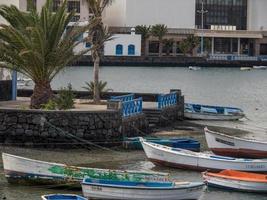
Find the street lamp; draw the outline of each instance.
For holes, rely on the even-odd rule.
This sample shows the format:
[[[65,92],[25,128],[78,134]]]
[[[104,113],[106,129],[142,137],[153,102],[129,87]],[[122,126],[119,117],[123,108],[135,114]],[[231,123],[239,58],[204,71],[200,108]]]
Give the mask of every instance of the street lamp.
[[[208,10],[204,10],[204,0],[202,0],[201,5],[201,10],[197,10],[197,12],[201,14],[201,27],[202,31],[201,40],[201,54],[203,57],[204,45],[204,14],[208,13]]]

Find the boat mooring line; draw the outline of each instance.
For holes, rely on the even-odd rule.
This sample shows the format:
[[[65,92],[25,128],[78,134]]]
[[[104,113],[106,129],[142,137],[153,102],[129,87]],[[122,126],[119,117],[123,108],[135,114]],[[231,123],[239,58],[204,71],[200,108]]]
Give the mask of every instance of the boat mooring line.
[[[65,134],[85,144],[88,144],[94,146],[103,150],[109,151],[119,154],[125,155],[126,154],[119,152],[121,151],[116,151],[109,148],[103,147],[99,145],[93,143],[89,141],[78,137],[70,133],[66,132],[59,128],[55,126],[49,122],[42,116],[41,115],[42,119],[42,123],[43,122],[47,124],[60,132]]]

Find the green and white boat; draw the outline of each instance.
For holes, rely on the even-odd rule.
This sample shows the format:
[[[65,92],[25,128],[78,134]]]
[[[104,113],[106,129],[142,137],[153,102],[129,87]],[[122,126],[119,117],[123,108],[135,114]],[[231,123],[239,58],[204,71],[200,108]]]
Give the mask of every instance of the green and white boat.
[[[150,172],[136,171],[128,171],[104,169],[69,166],[64,164],[54,163],[35,160],[13,155],[4,153],[2,155],[5,176],[10,183],[27,184],[33,185],[46,184],[54,184],[59,185],[63,184],[70,185],[78,185],[85,178],[93,178],[109,180],[120,181],[134,181],[139,182],[154,181],[158,181],[162,182],[169,181],[169,174],[165,173]]]

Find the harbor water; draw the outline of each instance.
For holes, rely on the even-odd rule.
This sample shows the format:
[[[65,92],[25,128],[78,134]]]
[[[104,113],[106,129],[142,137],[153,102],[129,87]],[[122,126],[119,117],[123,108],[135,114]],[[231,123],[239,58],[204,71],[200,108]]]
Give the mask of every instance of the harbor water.
[[[115,91],[128,92],[140,92],[167,93],[171,89],[181,89],[185,97],[186,102],[240,107],[245,111],[247,118],[239,122],[204,122],[209,125],[233,127],[247,130],[254,133],[246,135],[242,135],[242,137],[252,137],[267,141],[267,71],[263,70],[241,71],[237,68],[204,68],[198,71],[191,71],[186,68],[156,67],[101,67],[100,79],[108,82],[108,87]],[[119,152],[100,150],[95,150],[91,151],[75,149],[71,150],[58,150],[30,149],[10,147],[1,147],[0,152],[5,152],[27,157],[48,161],[64,163],[71,165],[105,168],[137,170],[149,170],[165,172],[169,172],[173,177],[179,181],[202,181],[201,173],[164,167],[158,167],[147,160],[143,151],[126,151],[118,150]],[[35,187],[10,185],[5,181],[3,170],[2,163],[0,160],[0,199],[15,200],[38,200],[42,194],[59,193],[74,193],[81,194],[81,191],[75,191],[52,189],[45,187]],[[53,89],[58,89],[71,83],[74,89],[81,91],[85,81],[92,81],[93,71],[91,67],[70,67],[56,77],[52,84]],[[213,189],[207,189],[203,194],[200,200],[267,200],[267,195],[243,193]],[[202,147],[202,151],[208,151],[203,133],[190,135],[201,142]]]

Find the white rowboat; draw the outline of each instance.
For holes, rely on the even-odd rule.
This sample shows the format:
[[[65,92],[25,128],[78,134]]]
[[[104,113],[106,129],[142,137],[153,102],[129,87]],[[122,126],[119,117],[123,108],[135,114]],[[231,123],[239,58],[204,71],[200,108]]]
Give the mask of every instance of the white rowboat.
[[[188,183],[190,182],[172,183],[173,182],[163,184],[154,182],[149,183],[133,182],[121,182],[107,181],[99,180],[85,179],[82,183],[83,196],[90,198],[103,199],[130,200],[160,200],[164,199],[171,200],[199,199],[203,191],[204,187],[204,183]]]
[[[132,171],[126,171],[103,169],[91,168],[68,166],[63,164],[47,162],[35,160],[13,155],[4,153],[2,155],[5,176],[10,183],[18,183],[41,184],[64,184],[68,183],[73,184],[78,184],[86,177],[93,178],[112,179],[117,180],[140,181],[163,181],[161,182],[169,181],[169,174],[163,173],[150,172]]]
[[[141,139],[142,144],[146,155],[153,163],[172,167],[185,169],[189,169],[201,171],[207,171],[205,170],[216,171],[220,171],[226,169],[230,169],[242,171],[257,172],[267,172],[267,159],[263,160],[251,159],[241,159],[229,157],[218,156],[210,154],[200,153],[190,151],[176,148],[173,148],[153,143],[147,142]]]
[[[185,106],[184,113],[184,117],[193,120],[214,120],[229,121],[238,120],[244,117],[245,116],[243,110],[239,109],[240,108],[229,107],[217,106],[205,105],[197,104],[185,103],[184,108]]]
[[[267,158],[267,142],[260,141],[235,137],[216,132],[212,131],[211,132],[208,128],[204,128],[207,143],[210,150],[217,155],[228,156],[247,158]]]

